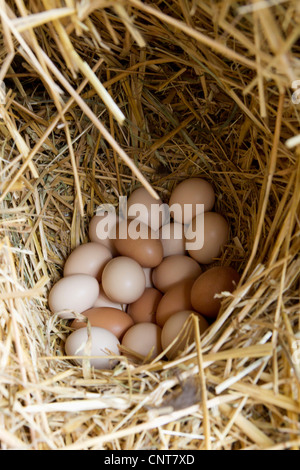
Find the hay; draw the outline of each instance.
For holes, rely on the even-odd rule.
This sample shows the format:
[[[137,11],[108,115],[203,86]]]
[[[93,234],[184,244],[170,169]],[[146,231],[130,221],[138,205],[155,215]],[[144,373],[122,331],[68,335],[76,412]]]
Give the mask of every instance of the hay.
[[[299,201],[300,187],[298,82],[300,75],[299,21],[300,9],[297,0],[244,2],[179,0],[150,2],[97,0],[84,2],[51,0],[0,0],[1,54],[0,80],[4,80],[6,95],[0,104],[1,164],[0,319],[0,437],[2,449],[128,449],[190,450],[211,449],[299,449],[300,379],[299,254]],[[128,194],[140,183],[166,200],[175,184],[186,177],[198,175],[212,182],[218,196],[217,208],[230,221],[231,238],[218,262],[235,266],[242,273],[242,281],[234,295],[224,295],[220,317],[201,338],[195,329],[195,342],[179,357],[167,363],[162,356],[146,364],[137,357],[120,356],[120,362],[114,371],[94,371],[76,366],[64,355],[63,343],[70,330],[67,322],[52,316],[47,307],[47,291],[61,275],[63,263],[72,248],[87,240],[87,224],[100,202],[118,203],[118,196]],[[196,329],[191,317],[190,327]]]

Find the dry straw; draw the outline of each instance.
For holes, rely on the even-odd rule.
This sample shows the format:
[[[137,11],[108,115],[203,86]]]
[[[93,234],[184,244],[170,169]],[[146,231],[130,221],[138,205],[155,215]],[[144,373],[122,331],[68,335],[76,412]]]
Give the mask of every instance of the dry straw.
[[[300,6],[298,0],[250,1],[172,0],[160,1],[120,0],[68,1],[52,0],[1,0],[1,94],[0,115],[1,154],[0,325],[0,449],[128,449],[190,450],[215,449],[299,449],[300,416],[299,199],[300,190],[299,131],[300,46]],[[136,356],[122,355],[115,371],[92,371],[85,361],[83,369],[64,356],[64,341],[70,330],[67,322],[51,316],[47,307],[47,291],[61,275],[63,263],[71,249],[87,240],[87,224],[100,202],[117,204],[119,195],[127,195],[139,184],[166,200],[177,182],[189,176],[202,176],[213,183],[217,196],[216,208],[230,221],[231,239],[217,263],[230,264],[242,272],[242,280],[234,295],[224,293],[221,315],[202,337],[192,316],[188,323],[196,339],[179,357],[167,363],[162,355],[149,363]]]

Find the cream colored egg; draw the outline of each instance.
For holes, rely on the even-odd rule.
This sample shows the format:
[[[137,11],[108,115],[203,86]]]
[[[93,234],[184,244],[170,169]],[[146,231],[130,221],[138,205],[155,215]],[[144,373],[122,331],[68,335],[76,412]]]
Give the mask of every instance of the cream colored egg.
[[[111,252],[114,257],[117,253],[114,246],[114,240],[116,237],[116,225],[119,219],[115,212],[110,212],[102,215],[96,215],[91,219],[89,227],[89,237],[92,242],[100,243],[108,248]]]
[[[175,222],[179,222],[185,224],[189,224],[196,215],[204,211],[211,211],[215,202],[215,194],[211,183],[202,178],[189,178],[179,183],[172,192],[169,200],[171,214]],[[174,212],[172,206],[174,206]]]
[[[157,325],[153,323],[146,322],[144,323],[138,323],[134,325],[128,329],[123,337],[121,344],[127,348],[135,352],[140,356],[153,358],[157,356],[162,350],[161,345],[161,328]]]
[[[58,282],[54,284],[49,293],[48,301],[50,310],[61,318],[66,319],[74,318],[76,313],[81,313],[93,306],[99,294],[99,283],[94,277],[84,274],[75,274],[67,277],[61,278]]]
[[[194,218],[185,234],[186,236],[186,245],[188,248],[189,255],[199,263],[204,264],[209,264],[216,260],[221,253],[224,246],[229,238],[229,226],[227,221],[221,214],[214,212],[206,212],[202,215],[204,216],[203,225],[203,236],[198,234],[198,222]],[[198,249],[196,239],[203,240],[202,245]],[[196,247],[193,248],[194,243]]]
[[[182,255],[186,254],[185,243],[185,235],[184,237],[185,226],[180,223],[175,222],[171,222],[162,226],[159,231],[159,235],[163,248],[163,258],[170,256],[175,255]]]
[[[129,197],[127,203],[128,217],[133,218],[140,221],[145,224],[146,224],[154,230],[158,230],[161,225],[164,224],[168,216],[168,209],[167,205],[162,203],[161,199],[157,200],[152,196],[149,193],[144,187],[140,187],[132,192]]]
[[[90,365],[96,369],[112,369],[118,361],[116,358],[110,357],[114,355],[120,355],[118,347],[120,343],[117,337],[112,333],[104,328],[96,327],[91,327],[90,330],[91,335],[89,336],[87,328],[81,328],[74,331],[67,337],[65,344],[65,351],[68,356],[84,356],[90,360]],[[75,362],[81,365],[83,359],[74,357]],[[93,356],[99,356],[97,357],[91,357]]]
[[[141,266],[134,260],[125,256],[119,256],[109,261],[105,267],[102,274],[102,287],[107,297],[112,301],[127,304],[134,302],[143,294],[146,286],[146,281],[144,272]]]
[[[126,311],[127,306],[126,304],[122,304],[119,302],[114,302],[109,299],[105,294],[101,285],[100,286],[100,291],[99,295],[96,300],[93,306],[93,307],[97,308],[102,307],[109,307],[124,310],[122,311]]]
[[[111,251],[105,246],[99,243],[95,242],[89,242],[78,246],[73,250],[67,259],[64,266],[64,276],[67,276],[75,274],[87,274],[96,278],[100,282],[103,269],[106,264],[112,257]]]
[[[189,317],[193,314],[198,318],[200,333],[201,335],[209,326],[207,320],[201,315],[191,310],[187,310],[174,313],[171,317],[168,318],[162,329],[161,337],[161,341],[163,350],[167,348],[174,340],[176,340],[173,346],[166,352],[166,356],[170,359],[174,358],[175,356],[194,340],[193,328],[184,330],[183,327],[187,321]]]
[[[153,287],[152,277],[152,273],[153,269],[152,268],[148,268],[142,267],[145,275],[146,281],[146,288]]]

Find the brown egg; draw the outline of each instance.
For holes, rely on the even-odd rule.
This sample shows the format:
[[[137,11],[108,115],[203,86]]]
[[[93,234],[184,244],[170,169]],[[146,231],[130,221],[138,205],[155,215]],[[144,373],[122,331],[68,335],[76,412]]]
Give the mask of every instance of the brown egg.
[[[171,255],[164,259],[157,267],[153,269],[152,278],[155,287],[164,293],[171,287],[175,284],[181,281],[188,279],[195,279],[201,274],[202,270],[199,264],[192,258],[188,256],[182,255]]]
[[[186,255],[185,242],[185,238],[184,234],[185,226],[180,223],[175,222],[171,222],[162,226],[159,231],[159,235],[163,248],[163,256],[164,258],[168,256],[175,255]]]
[[[136,301],[128,305],[127,312],[131,317],[135,323],[148,322],[155,323],[156,313],[157,307],[162,297],[162,293],[154,288],[146,288],[144,292],[140,298]]]
[[[108,262],[103,271],[102,278],[102,287],[105,294],[110,300],[124,304],[134,303],[143,293],[145,289],[146,281],[144,272],[141,266],[135,260],[125,256],[119,256],[114,258]]]
[[[64,277],[69,276],[75,274],[87,274],[94,277],[100,282],[102,273],[104,267],[108,261],[112,259],[112,255],[109,249],[103,245],[93,242],[89,242],[84,244],[77,246],[71,253],[67,259],[64,266]]]
[[[157,324],[146,322],[148,323],[138,323],[129,328],[124,335],[121,344],[127,348],[131,350],[144,357],[150,355],[150,358],[154,358],[162,351],[161,344],[161,329]]]
[[[156,323],[162,328],[164,324],[171,315],[179,311],[188,310],[192,310],[191,297],[191,290],[193,285],[195,281],[190,279],[180,282],[171,287],[163,296],[161,300],[158,305],[156,313]]]
[[[191,290],[191,302],[193,309],[207,317],[215,319],[218,315],[221,304],[221,298],[214,298],[215,294],[220,294],[225,291],[230,292],[234,291],[239,281],[240,276],[234,268],[227,266],[218,266],[210,268],[199,276],[194,283]]]
[[[175,222],[189,224],[194,217],[200,212],[202,212],[202,208],[196,205],[204,204],[204,211],[211,211],[214,205],[215,199],[215,194],[212,185],[207,181],[201,178],[190,178],[181,182],[176,186],[171,195],[169,201],[171,214]],[[178,204],[180,210],[173,212],[171,205]]]
[[[229,226],[225,218],[221,214],[213,212],[206,212],[204,215],[204,233],[203,246],[199,249],[188,249],[189,255],[201,264],[208,264],[214,261],[221,253],[223,247],[228,240],[229,236]],[[197,234],[195,236],[197,226],[196,219],[193,220],[186,232],[186,237],[187,243],[191,244],[196,240]]]
[[[201,315],[191,310],[187,310],[174,313],[165,323],[162,329],[161,337],[162,349],[166,349],[175,339],[182,329],[184,324],[190,316],[192,314],[196,315],[198,319],[199,323],[200,335],[207,329],[209,325],[206,319]],[[194,340],[193,329],[187,331],[182,331],[180,336],[175,343],[166,353],[167,358],[170,359],[174,358],[180,351],[184,350],[185,346],[192,343]]]
[[[89,238],[91,242],[100,243],[108,248],[111,252],[114,257],[117,254],[114,246],[115,232],[116,228],[116,224],[118,220],[118,216],[114,212],[110,212],[102,215],[95,215],[91,220],[89,226]]]
[[[138,223],[137,232],[135,229],[135,221],[130,220],[126,221],[122,221],[117,224],[117,237],[115,241],[115,247],[120,255],[130,257],[138,262],[143,267],[151,268],[157,266],[163,260],[163,251],[161,241],[156,238],[151,237],[155,235],[148,226],[142,223]],[[124,236],[124,238],[120,237]]]
[[[168,210],[167,206],[162,203],[161,199],[157,200],[151,196],[147,190],[143,187],[140,187],[132,192],[129,197],[127,201],[128,218],[132,218],[136,219],[149,226],[154,230],[158,230],[160,226],[164,223],[168,215]]]
[[[98,327],[103,328],[111,332],[119,339],[124,335],[124,334],[134,323],[131,317],[126,313],[121,310],[115,308],[109,307],[100,307],[98,308],[92,308],[82,313],[83,316],[87,318],[90,323],[91,327]],[[86,327],[87,323],[83,320],[76,319],[71,323],[71,328],[77,329]]]

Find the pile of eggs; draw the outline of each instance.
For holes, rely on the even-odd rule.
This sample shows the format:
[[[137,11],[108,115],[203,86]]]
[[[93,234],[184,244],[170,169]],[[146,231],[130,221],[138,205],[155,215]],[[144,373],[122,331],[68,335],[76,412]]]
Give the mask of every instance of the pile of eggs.
[[[70,321],[71,332],[65,341],[65,352],[81,365],[83,357],[90,357],[90,363],[96,369],[109,369],[114,367],[121,350],[147,361],[152,359],[164,351],[168,360],[173,358],[186,346],[186,339],[174,341],[192,312],[198,318],[201,335],[217,317],[221,306],[220,292],[233,292],[240,279],[238,272],[230,266],[210,266],[219,256],[229,237],[229,227],[225,217],[214,211],[215,195],[212,185],[202,178],[190,178],[179,183],[171,194],[168,207],[181,209],[165,216],[165,211],[158,211],[159,219],[151,220],[152,206],[165,207],[161,200],[156,200],[141,186],[128,197],[126,218],[115,217],[112,230],[103,235],[103,230],[99,232],[99,223],[110,214],[93,216],[89,228],[89,242],[80,245],[72,251],[64,265],[63,277],[53,285],[48,298],[50,310],[59,317]],[[203,243],[197,249],[187,243],[198,228],[197,219],[199,207],[202,207],[202,219]],[[131,224],[146,236],[131,237]],[[133,219],[130,215],[130,209],[139,203],[140,209]]]

